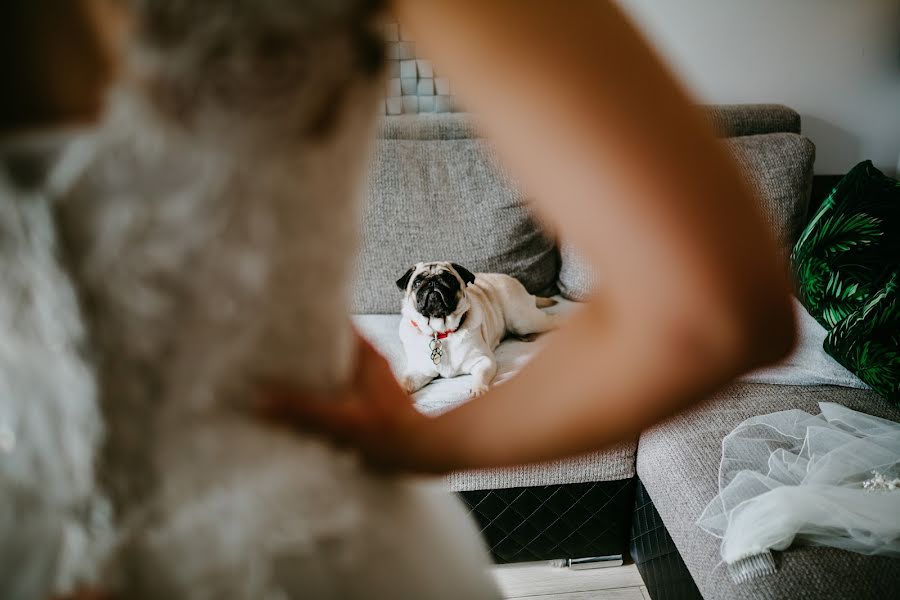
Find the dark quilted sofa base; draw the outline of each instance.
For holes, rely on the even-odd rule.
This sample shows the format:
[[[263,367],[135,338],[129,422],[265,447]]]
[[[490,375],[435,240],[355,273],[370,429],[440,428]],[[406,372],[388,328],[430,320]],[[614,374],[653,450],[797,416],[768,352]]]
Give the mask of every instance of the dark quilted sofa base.
[[[476,521],[496,564],[616,555],[631,556],[653,600],[703,600],[701,595],[642,483],[636,478],[627,480],[459,492],[460,496]]]
[[[626,554],[634,497],[635,479],[612,481],[459,492],[477,522],[496,563],[522,562]]]

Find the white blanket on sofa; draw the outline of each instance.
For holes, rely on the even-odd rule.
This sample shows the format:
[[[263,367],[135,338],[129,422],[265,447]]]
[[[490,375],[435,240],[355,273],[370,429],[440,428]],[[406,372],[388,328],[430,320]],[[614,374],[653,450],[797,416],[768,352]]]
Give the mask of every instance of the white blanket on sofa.
[[[822,344],[827,332],[807,312],[798,301],[794,300],[798,324],[798,343],[793,352],[780,363],[745,374],[739,381],[783,385],[832,385],[855,388],[867,388],[864,383],[823,351]],[[386,315],[358,315],[353,318],[361,334],[371,341],[388,359],[395,373],[399,374],[406,361],[398,334],[400,314]],[[417,406],[424,412],[433,414],[442,412],[468,399],[472,376],[462,376],[451,379],[437,379],[414,395]],[[498,374],[493,383],[501,383],[517,372],[536,352],[540,346],[540,340],[531,343],[508,339],[497,348]],[[559,304],[546,310],[563,313],[576,309],[579,304],[559,297]]]

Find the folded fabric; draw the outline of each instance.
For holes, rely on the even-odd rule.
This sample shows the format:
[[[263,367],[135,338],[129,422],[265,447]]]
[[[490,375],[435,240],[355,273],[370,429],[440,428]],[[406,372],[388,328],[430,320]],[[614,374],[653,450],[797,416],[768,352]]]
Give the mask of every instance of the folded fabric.
[[[797,300],[792,300],[797,327],[797,340],[793,351],[776,364],[765,366],[740,376],[740,382],[789,385],[831,385],[863,389],[869,387],[844,366],[823,350],[823,344],[829,332],[817,322]]]
[[[704,510],[697,523],[701,528],[722,540],[721,554],[735,582],[776,572],[771,550],[784,550],[795,543],[831,546],[860,553],[900,557],[900,424],[861,413],[833,403],[819,403],[821,415],[811,415],[801,410],[791,410],[754,417],[743,422],[723,440],[723,454],[719,472],[719,493]]]

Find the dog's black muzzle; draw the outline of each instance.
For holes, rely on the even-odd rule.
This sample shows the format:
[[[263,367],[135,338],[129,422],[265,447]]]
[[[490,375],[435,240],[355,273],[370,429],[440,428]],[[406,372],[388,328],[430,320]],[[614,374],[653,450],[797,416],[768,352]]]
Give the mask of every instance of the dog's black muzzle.
[[[449,315],[456,309],[457,301],[457,290],[452,290],[453,286],[448,284],[445,277],[436,277],[428,279],[416,292],[417,311],[424,316],[431,318],[444,318]]]

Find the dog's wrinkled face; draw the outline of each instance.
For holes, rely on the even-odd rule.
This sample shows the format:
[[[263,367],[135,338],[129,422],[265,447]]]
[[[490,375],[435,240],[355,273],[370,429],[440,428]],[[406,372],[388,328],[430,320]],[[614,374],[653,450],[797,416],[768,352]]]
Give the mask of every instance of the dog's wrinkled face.
[[[445,318],[455,312],[468,284],[474,282],[475,278],[471,272],[458,264],[447,262],[429,262],[414,264],[396,283],[398,288],[404,292],[417,312],[428,318]]]

